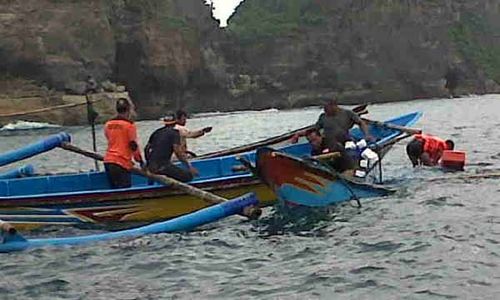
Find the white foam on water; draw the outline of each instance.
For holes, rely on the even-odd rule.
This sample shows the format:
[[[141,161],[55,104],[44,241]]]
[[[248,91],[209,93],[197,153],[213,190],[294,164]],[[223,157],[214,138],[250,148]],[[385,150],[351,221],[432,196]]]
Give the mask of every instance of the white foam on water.
[[[51,123],[35,122],[24,121],[20,120],[22,121],[17,121],[13,123],[10,123],[0,128],[0,131],[6,131],[27,130],[33,130],[40,129],[53,128],[57,128],[61,127],[60,125],[50,124]]]

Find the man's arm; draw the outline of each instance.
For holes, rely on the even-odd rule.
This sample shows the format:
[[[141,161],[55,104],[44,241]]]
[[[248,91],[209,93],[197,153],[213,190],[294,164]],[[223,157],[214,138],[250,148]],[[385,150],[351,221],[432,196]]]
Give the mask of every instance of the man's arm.
[[[194,176],[198,175],[198,171],[190,164],[187,157],[187,153],[184,151],[183,147],[179,144],[174,144],[173,149],[175,154],[178,159]]]
[[[292,138],[292,143],[297,143],[299,138],[307,135],[308,130],[304,130],[297,132]],[[318,130],[323,129],[324,120],[324,113],[322,113],[319,117],[317,121],[314,126],[318,129]]]
[[[182,133],[184,137],[189,138],[197,138],[202,136],[206,133],[202,130],[204,129],[199,129],[201,130],[195,130],[193,131],[187,130],[183,133]]]
[[[428,166],[432,166],[436,165],[436,162],[434,162],[428,153],[424,152],[420,157],[420,161],[423,165]]]
[[[369,131],[369,128],[366,122],[361,119],[357,114],[351,111],[350,112],[351,118],[354,123],[358,125],[364,134],[365,138],[369,140],[374,138],[370,135]]]
[[[135,124],[131,124],[128,131],[129,137],[129,141],[130,148],[133,152],[133,157],[135,161],[141,164],[141,167],[144,163],[144,161],[142,157],[139,145],[137,141],[137,130]]]

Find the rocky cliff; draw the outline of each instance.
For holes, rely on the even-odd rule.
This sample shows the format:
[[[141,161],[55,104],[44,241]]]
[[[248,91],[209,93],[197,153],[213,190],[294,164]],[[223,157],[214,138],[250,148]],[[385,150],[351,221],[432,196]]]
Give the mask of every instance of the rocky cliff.
[[[333,1],[321,0],[252,0],[243,2],[229,21],[229,30],[239,42],[237,52],[231,59],[243,81],[252,83],[247,89],[247,93],[262,96],[274,105],[300,106],[310,104],[314,97],[340,93],[342,99],[348,102],[364,100],[374,102],[447,96],[448,92],[444,87],[447,79],[452,93],[482,93],[499,91],[500,73],[500,0],[453,0],[430,1],[410,0]]]
[[[28,0],[24,1],[0,1],[0,81],[2,77],[33,80],[46,89],[74,94],[82,94],[85,88],[85,78],[91,74],[100,82],[111,80],[125,85],[137,104],[141,117],[155,117],[162,114],[166,108],[180,107],[187,101],[188,106],[198,100],[189,95],[189,90],[197,89],[210,79],[205,75],[202,57],[204,40],[218,30],[218,24],[212,19],[210,10],[199,0],[104,0],[82,1],[44,0]],[[198,104],[196,108],[201,109],[204,104]],[[46,105],[56,104],[49,101]]]
[[[223,110],[275,107],[293,107],[315,104],[318,97],[340,94],[344,102],[375,102],[446,96],[449,91],[444,88],[446,80],[452,93],[499,92],[500,72],[500,0],[446,0],[434,1],[412,0],[329,1],[325,0],[247,0],[240,5],[225,29],[218,29],[218,23],[211,17],[210,8],[201,0],[103,0],[81,1],[59,0],[2,0],[0,6],[0,79],[6,86],[12,78],[32,83],[51,93],[82,94],[86,76],[91,74],[100,82],[108,80],[125,85],[136,103],[141,118],[159,117],[165,110],[182,107],[192,111]],[[57,105],[61,101],[50,95],[43,105]]]

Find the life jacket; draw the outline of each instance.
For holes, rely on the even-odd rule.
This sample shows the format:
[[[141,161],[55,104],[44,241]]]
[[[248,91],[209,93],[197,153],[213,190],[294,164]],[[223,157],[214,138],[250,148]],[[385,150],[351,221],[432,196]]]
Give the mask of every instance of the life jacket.
[[[423,142],[423,152],[427,153],[432,161],[436,164],[438,164],[437,163],[441,157],[444,150],[447,150],[447,146],[445,141],[437,137],[429,135],[421,134],[417,134],[416,136],[415,134],[415,139]]]

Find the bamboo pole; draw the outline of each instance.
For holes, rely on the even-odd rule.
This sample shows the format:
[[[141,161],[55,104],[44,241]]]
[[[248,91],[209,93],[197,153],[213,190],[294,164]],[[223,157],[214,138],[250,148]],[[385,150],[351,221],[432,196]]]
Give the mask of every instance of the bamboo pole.
[[[4,114],[0,114],[0,118],[9,118],[22,116],[40,113],[50,111],[63,109],[81,106],[87,105],[87,102],[84,102],[80,103],[74,103],[55,106],[28,111],[12,113]],[[103,100],[103,98],[99,98],[99,99],[91,101],[91,103],[94,103],[99,102]]]
[[[166,176],[152,173],[146,170],[134,167],[130,170],[134,173],[145,177],[168,186],[170,186],[186,193],[202,199],[212,204],[216,204],[226,202],[227,199],[187,184]],[[63,143],[60,147],[64,149],[96,160],[103,161],[103,156],[97,153],[84,150],[77,147],[69,143]],[[259,218],[262,212],[260,208],[251,206],[253,207],[246,207],[241,214],[251,219],[255,219]]]

